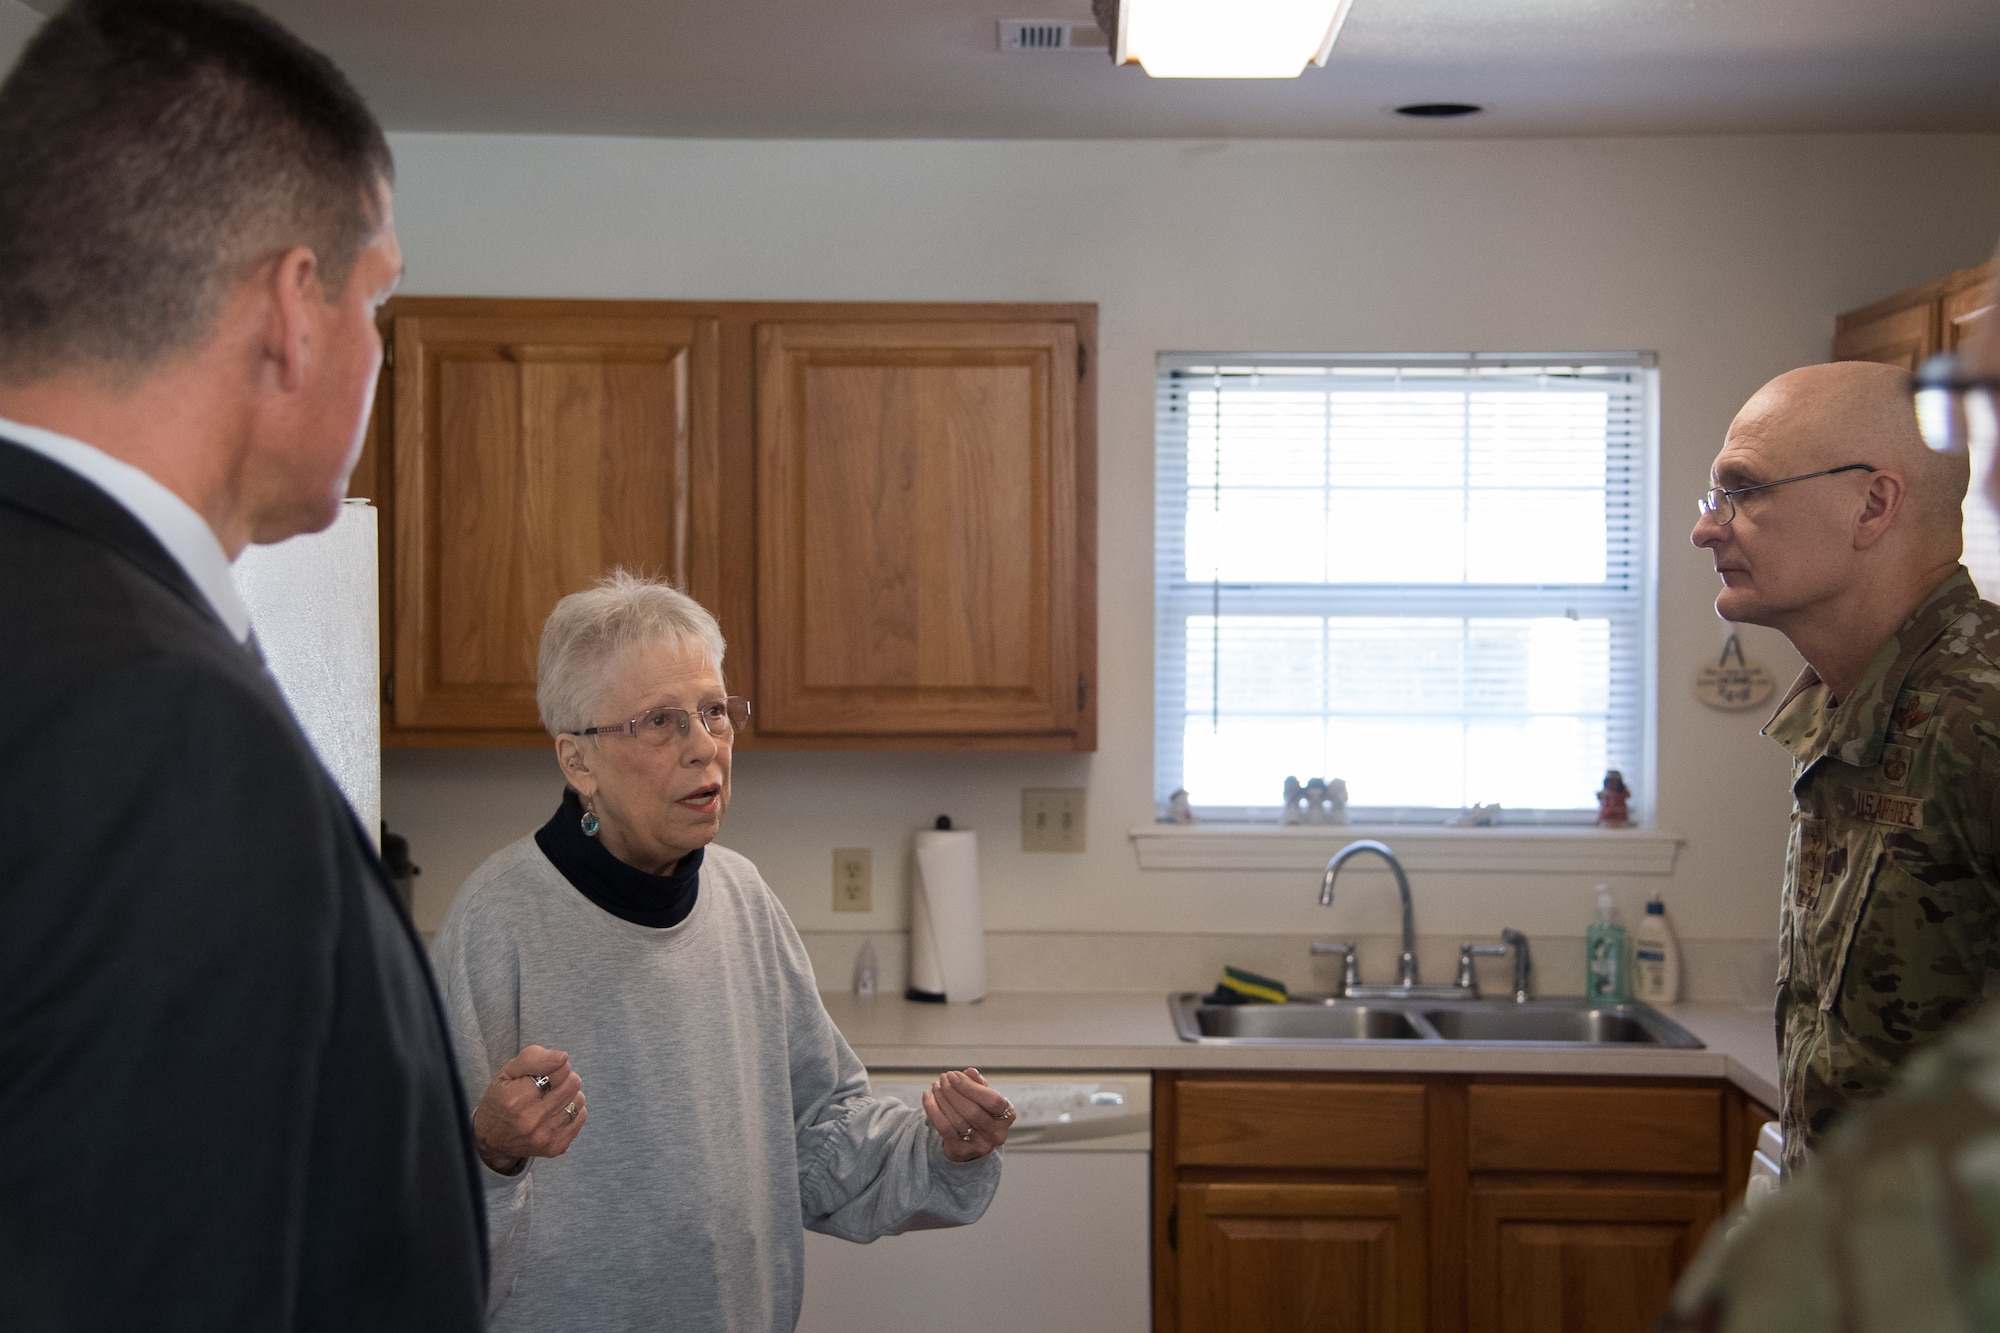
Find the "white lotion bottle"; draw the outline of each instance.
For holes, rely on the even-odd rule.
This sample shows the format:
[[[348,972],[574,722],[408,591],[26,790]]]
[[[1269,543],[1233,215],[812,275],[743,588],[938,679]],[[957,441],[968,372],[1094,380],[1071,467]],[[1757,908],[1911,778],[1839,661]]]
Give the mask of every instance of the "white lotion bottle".
[[[1660,896],[1656,893],[1647,903],[1644,915],[1635,933],[1634,950],[1636,998],[1649,1003],[1674,1003],[1679,999],[1681,986],[1681,959],[1679,945]]]

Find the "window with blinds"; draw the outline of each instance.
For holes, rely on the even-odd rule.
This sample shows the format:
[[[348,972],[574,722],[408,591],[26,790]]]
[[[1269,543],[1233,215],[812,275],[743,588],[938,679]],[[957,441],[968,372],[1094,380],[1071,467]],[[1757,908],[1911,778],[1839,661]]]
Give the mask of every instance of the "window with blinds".
[[[1276,819],[1286,777],[1345,779],[1353,822],[1436,822],[1472,804],[1501,804],[1506,822],[1589,822],[1605,770],[1617,768],[1639,789],[1648,752],[1654,377],[1650,356],[1173,356],[1160,357],[1157,382],[1156,649],[1156,805],[1181,787],[1207,819]]]

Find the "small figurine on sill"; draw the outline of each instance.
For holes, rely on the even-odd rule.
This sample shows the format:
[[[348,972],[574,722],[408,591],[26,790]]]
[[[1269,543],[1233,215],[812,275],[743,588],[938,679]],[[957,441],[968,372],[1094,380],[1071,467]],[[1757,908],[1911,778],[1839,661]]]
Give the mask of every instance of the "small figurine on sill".
[[[1301,785],[1295,776],[1287,776],[1284,785],[1284,806],[1280,821],[1285,825],[1344,825],[1348,822],[1346,812],[1348,793],[1344,780],[1336,778],[1330,781],[1316,777]]]
[[[1490,827],[1499,825],[1502,810],[1500,803],[1482,804],[1475,803],[1445,821],[1447,827]]]
[[[1179,825],[1193,825],[1196,821],[1196,816],[1192,810],[1188,793],[1183,787],[1171,794],[1167,809],[1167,822]]]
[[[1606,828],[1624,828],[1630,825],[1628,802],[1631,794],[1619,770],[1608,770],[1605,776],[1603,788],[1597,793],[1598,806],[1597,825]]]

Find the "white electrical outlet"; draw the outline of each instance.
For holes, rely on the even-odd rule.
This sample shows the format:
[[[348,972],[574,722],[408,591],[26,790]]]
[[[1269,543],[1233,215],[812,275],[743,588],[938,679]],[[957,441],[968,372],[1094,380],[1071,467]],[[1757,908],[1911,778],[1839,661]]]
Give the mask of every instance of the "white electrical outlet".
[[[869,912],[872,907],[872,849],[835,849],[833,853],[833,910],[837,912]]]
[[[1085,788],[1022,789],[1022,850],[1029,851],[1085,852],[1086,848],[1085,827]]]

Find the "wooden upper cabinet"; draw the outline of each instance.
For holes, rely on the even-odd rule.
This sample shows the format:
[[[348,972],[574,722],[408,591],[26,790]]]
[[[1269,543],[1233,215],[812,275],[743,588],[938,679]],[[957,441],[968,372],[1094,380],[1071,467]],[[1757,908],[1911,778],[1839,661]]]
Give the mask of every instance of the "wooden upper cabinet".
[[[1924,300],[1886,309],[1889,301],[1838,317],[1832,359],[1882,362],[1913,371],[1937,349],[1937,309],[1934,301]]]
[[[1838,316],[1832,350],[1833,359],[1885,362],[1914,371],[1930,356],[1957,348],[1967,324],[1982,313],[1992,265],[1988,263],[1970,267]]]
[[[543,622],[556,601],[617,566],[681,582],[686,576],[691,457],[716,424],[717,321],[578,303],[400,299],[391,305],[393,451],[382,485],[392,496],[391,716],[394,728],[434,743],[534,743],[541,734],[534,697],[536,651]]]
[[[1095,742],[1094,446],[1079,391],[1087,391],[1088,318],[1023,319],[992,318],[774,318],[755,328],[756,535],[756,739],[780,745],[851,748],[1091,749]]]
[[[543,622],[556,601],[618,566],[674,581],[716,613],[728,642],[727,679],[755,708],[743,747],[1084,750],[1095,747],[1095,307],[1087,305],[947,305],[396,298],[382,317],[390,357],[351,492],[373,498],[383,512],[385,741],[389,745],[545,745],[534,702],[535,656]]]
[[[1991,268],[1989,264],[1962,271],[1948,280],[1948,288],[1941,298],[1940,315],[1940,333],[1941,351],[1956,351],[1974,322],[1989,318],[1992,307],[1989,272]]]

